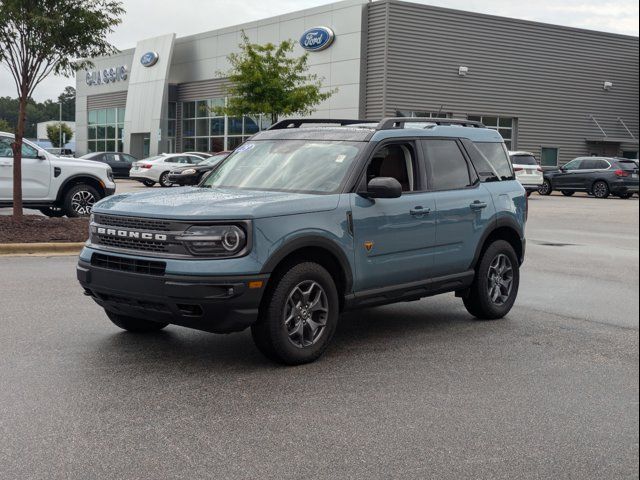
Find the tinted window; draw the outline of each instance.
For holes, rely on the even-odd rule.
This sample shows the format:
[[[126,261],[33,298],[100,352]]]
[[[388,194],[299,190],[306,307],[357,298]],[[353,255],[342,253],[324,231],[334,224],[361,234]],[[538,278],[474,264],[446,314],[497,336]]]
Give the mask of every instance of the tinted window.
[[[425,140],[423,142],[426,159],[430,167],[430,189],[435,190],[445,190],[465,188],[471,184],[468,165],[460,149],[455,141],[451,140]]]
[[[598,160],[596,164],[596,169],[606,169],[610,168],[610,166],[608,162],[604,160]]]
[[[111,153],[106,153],[108,154],[104,154],[103,158],[108,162],[115,162],[119,161],[118,155]]]
[[[624,170],[634,170],[638,168],[638,166],[635,162],[631,161],[621,161],[617,162],[616,167],[621,169]]]
[[[582,161],[579,168],[581,170],[586,170],[597,169],[598,167],[598,160],[591,159],[587,159]]]
[[[563,166],[567,170],[575,170],[579,169],[581,164],[583,160],[581,159],[575,159],[570,162],[569,162]]]
[[[120,155],[124,160],[128,162],[132,162],[136,161],[135,158],[130,155],[126,154],[120,154]]]
[[[530,155],[513,155],[512,157],[511,155],[512,164],[517,165],[526,165],[537,166],[537,163],[536,158]]]
[[[503,143],[475,143],[476,146],[496,171],[502,180],[514,179],[514,175],[508,153]]]
[[[188,162],[192,164],[197,164],[201,162],[202,162],[203,159],[198,157],[193,156],[190,156],[186,157]]]
[[[3,137],[4,138],[0,138],[0,157],[13,157],[13,153],[11,145],[13,141],[12,139]]]

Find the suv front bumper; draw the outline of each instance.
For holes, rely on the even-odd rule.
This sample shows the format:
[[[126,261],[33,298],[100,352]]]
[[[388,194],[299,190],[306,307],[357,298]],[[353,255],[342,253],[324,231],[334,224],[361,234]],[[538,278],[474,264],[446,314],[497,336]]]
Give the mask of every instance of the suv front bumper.
[[[86,294],[106,310],[123,315],[182,326],[215,333],[227,333],[244,330],[256,321],[258,316],[258,309],[269,275],[262,275],[219,277],[206,277],[175,275],[152,275],[127,272],[98,267],[80,259],[77,268],[77,277]]]

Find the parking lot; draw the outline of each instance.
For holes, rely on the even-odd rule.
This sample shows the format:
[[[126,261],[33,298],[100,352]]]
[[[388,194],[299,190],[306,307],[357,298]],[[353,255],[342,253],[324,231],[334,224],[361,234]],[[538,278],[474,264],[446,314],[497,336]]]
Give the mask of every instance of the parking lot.
[[[638,254],[639,249],[638,200],[596,200],[585,195],[540,197],[531,196],[527,255],[518,302],[506,320],[474,322],[453,294],[344,315],[327,354],[314,364],[289,369],[269,363],[256,350],[248,332],[222,336],[172,327],[147,337],[123,333],[110,323],[98,306],[84,296],[75,278],[75,257],[0,257],[0,464],[3,478],[128,478],[151,479],[235,478],[601,478],[637,478],[638,450]],[[131,182],[122,182],[120,191],[143,188]]]

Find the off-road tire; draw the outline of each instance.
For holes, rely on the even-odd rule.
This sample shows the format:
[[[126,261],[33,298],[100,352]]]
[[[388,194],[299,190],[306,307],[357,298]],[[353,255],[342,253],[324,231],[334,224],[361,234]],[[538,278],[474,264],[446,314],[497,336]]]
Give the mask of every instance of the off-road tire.
[[[92,186],[85,184],[79,184],[70,188],[65,194],[63,200],[63,210],[65,215],[70,218],[79,217],[84,217],[90,215],[94,203],[101,199],[99,192]],[[87,203],[76,203],[79,201]]]
[[[311,262],[303,262],[294,265],[271,278],[259,310],[259,319],[251,328],[252,336],[257,347],[266,357],[276,362],[288,365],[298,365],[311,362],[321,356],[328,346],[336,328],[339,314],[339,300],[336,286],[330,274],[321,265]],[[326,304],[326,321],[314,342],[307,346],[295,346],[284,320],[289,298],[297,287],[308,282],[316,283],[325,294]]]
[[[507,315],[513,306],[517,297],[520,277],[519,270],[520,263],[512,246],[507,241],[501,240],[497,240],[487,247],[477,265],[474,280],[467,295],[463,298],[464,304],[468,312],[479,320],[493,320],[502,318]],[[500,255],[505,255],[510,261],[513,272],[512,288],[508,300],[502,305],[498,305],[492,301],[489,295],[489,272],[492,262]]]
[[[116,326],[133,333],[148,333],[158,331],[166,327],[169,323],[158,322],[142,319],[127,316],[104,310],[108,317]]]

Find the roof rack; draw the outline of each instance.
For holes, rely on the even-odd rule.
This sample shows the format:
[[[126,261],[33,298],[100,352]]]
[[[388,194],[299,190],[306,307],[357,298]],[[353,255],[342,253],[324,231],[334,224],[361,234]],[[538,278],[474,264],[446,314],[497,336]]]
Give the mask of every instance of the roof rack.
[[[410,117],[391,117],[389,118],[385,118],[378,123],[376,130],[381,130],[400,129],[404,128],[405,123],[423,123],[434,124],[439,126],[456,125],[467,127],[486,128],[486,126],[481,122],[464,119],[440,118]]]
[[[307,118],[303,119],[287,119],[279,121],[272,125],[268,130],[275,130],[291,128],[299,128],[305,124],[336,124],[340,126],[345,126],[366,123],[378,123],[357,119],[320,119]]]

